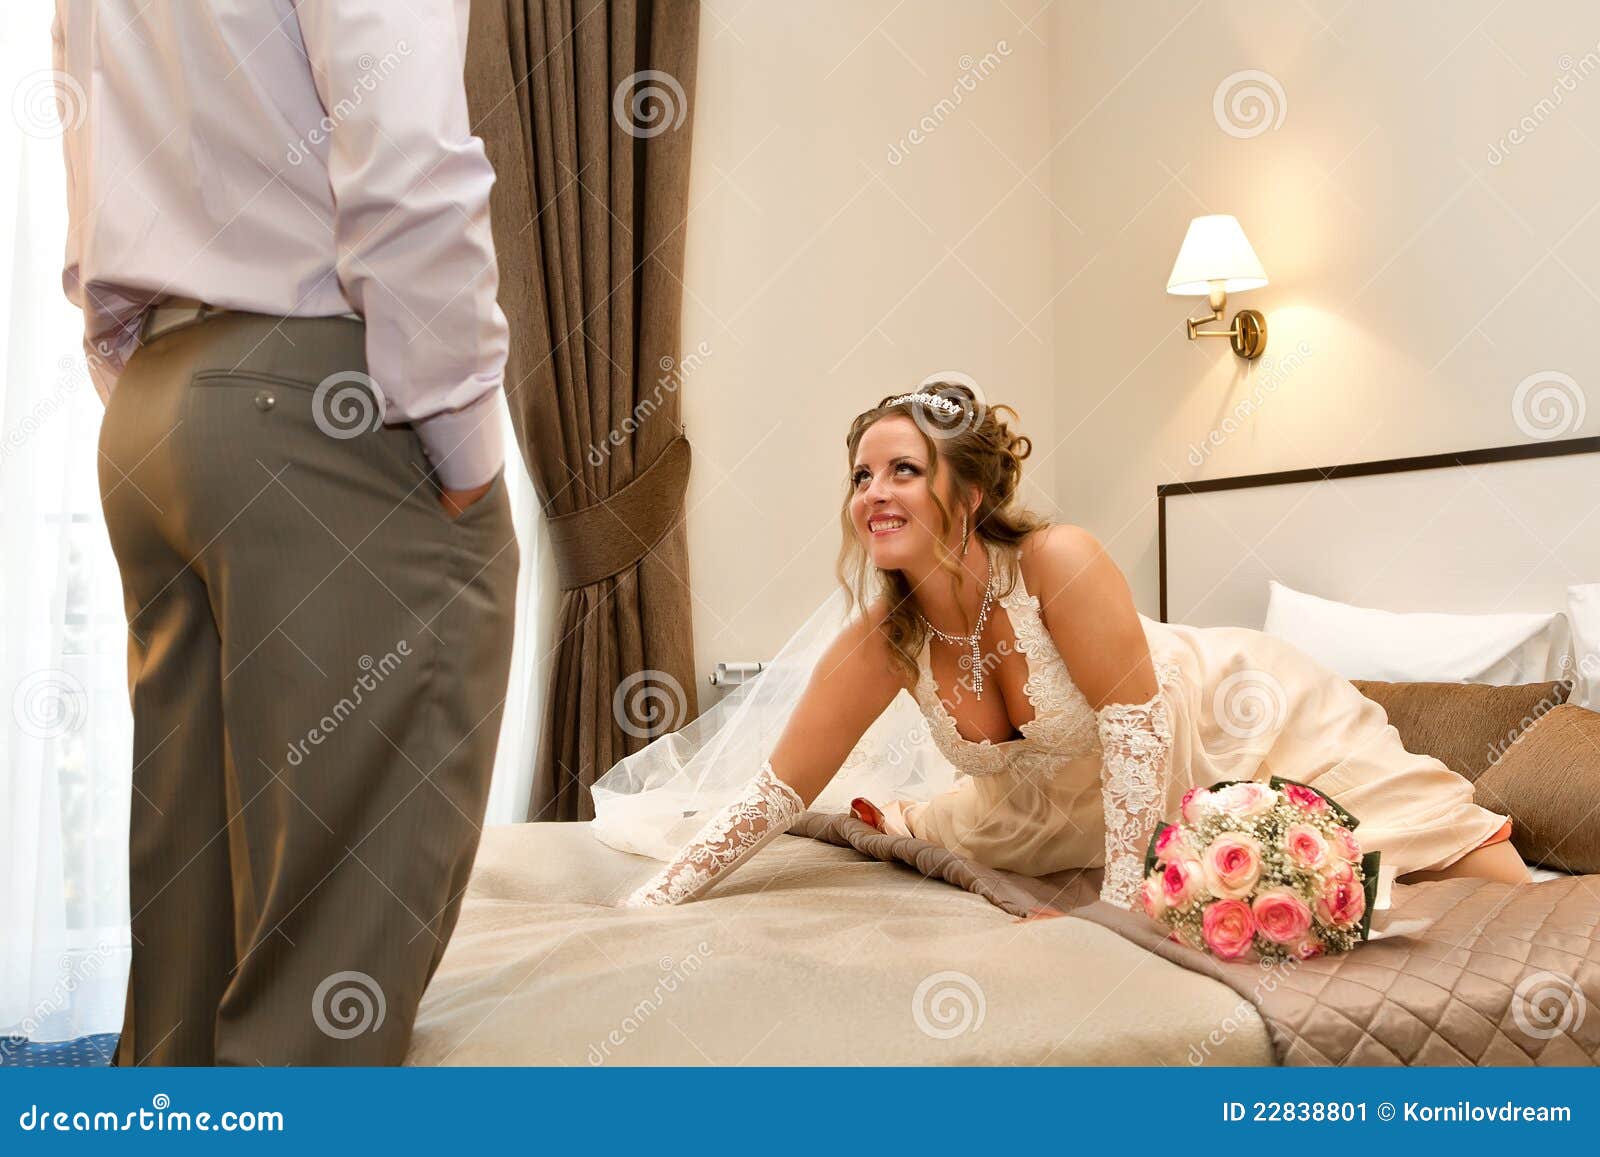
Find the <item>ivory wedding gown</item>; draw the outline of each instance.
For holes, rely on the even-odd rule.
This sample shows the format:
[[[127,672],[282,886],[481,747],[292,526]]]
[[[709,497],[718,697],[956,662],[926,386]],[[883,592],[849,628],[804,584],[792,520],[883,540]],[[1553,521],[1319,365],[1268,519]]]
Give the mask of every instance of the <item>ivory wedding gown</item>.
[[[1140,615],[1172,726],[1166,764],[1159,816],[1138,826],[1144,839],[1158,818],[1176,822],[1184,792],[1228,780],[1266,780],[1275,774],[1313,786],[1335,799],[1361,822],[1357,834],[1364,851],[1382,851],[1382,864],[1396,875],[1444,866],[1479,846],[1500,829],[1507,818],[1475,805],[1471,783],[1433,757],[1407,752],[1381,707],[1347,681],[1281,639],[1248,628],[1194,627],[1157,622]],[[1013,551],[1003,564],[1017,577],[1013,590],[1000,600],[1030,671],[1023,689],[1035,714],[1018,739],[998,743],[965,739],[939,697],[924,644],[915,698],[930,723],[934,742],[963,775],[953,788],[931,799],[887,807],[888,829],[930,840],[991,866],[1034,875],[1085,865],[1142,876],[1145,845],[1119,846],[1105,831],[1129,785],[1106,773],[1094,710],[1073,681],[1041,616],[1038,598],[1028,593]],[[1001,561],[1002,548],[990,546],[991,566]]]
[[[1357,838],[1394,875],[1446,866],[1499,833],[1508,818],[1475,805],[1471,783],[1431,756],[1408,752],[1380,706],[1349,682],[1281,639],[1248,628],[1169,625],[1140,616],[1160,686],[1149,702],[1093,707],[1073,681],[1021,572],[1016,550],[983,539],[995,589],[1029,673],[1022,688],[1033,713],[1016,738],[1000,742],[966,739],[941,699],[925,643],[919,654],[911,727],[892,703],[812,807],[832,811],[852,784],[885,814],[885,829],[932,841],[984,864],[1034,876],[1072,868],[1105,866],[1101,897],[1129,907],[1140,882],[1146,845],[1158,821],[1177,821],[1186,790],[1230,780],[1266,780],[1275,775],[1317,787],[1358,819]],[[623,903],[631,907],[694,900],[793,823],[804,805],[765,759],[754,774],[747,769],[770,747],[831,629],[818,611],[779,657],[782,672],[764,715],[741,703],[728,719],[706,719],[691,737],[668,735],[621,763],[595,785],[597,839],[671,861]],[[930,773],[920,753],[929,737],[954,777]],[[742,785],[741,793],[713,813],[712,806]],[[698,830],[686,844],[682,827],[691,821]],[[674,837],[664,842],[659,830],[670,822]]]

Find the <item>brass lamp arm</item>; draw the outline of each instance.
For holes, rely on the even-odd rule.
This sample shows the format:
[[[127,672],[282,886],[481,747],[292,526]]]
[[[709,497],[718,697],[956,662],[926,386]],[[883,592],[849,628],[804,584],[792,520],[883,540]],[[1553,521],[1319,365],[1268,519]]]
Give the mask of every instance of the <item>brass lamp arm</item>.
[[[1228,338],[1235,353],[1244,359],[1253,359],[1260,356],[1266,345],[1267,329],[1264,315],[1256,310],[1241,310],[1236,313],[1231,327],[1224,330],[1202,330],[1197,327],[1223,319],[1222,308],[1225,302],[1225,294],[1215,285],[1210,295],[1211,312],[1208,316],[1186,319],[1186,331],[1189,339],[1212,336]]]

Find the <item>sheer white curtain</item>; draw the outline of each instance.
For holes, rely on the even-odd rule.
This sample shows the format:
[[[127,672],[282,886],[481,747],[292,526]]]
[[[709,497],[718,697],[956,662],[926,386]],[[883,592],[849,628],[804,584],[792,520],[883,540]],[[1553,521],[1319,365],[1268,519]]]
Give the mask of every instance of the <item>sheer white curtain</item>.
[[[60,270],[66,226],[57,99],[69,116],[72,95],[52,77],[48,4],[5,5],[3,45],[0,49],[7,114],[0,118],[4,181],[0,191],[0,449],[0,687],[7,725],[0,760],[0,1032],[57,1041],[120,1025],[128,948],[126,862],[131,727],[126,688],[126,637],[117,572],[99,513],[96,440],[101,409],[81,352],[81,317],[61,296]]]
[[[503,427],[507,432],[507,480],[521,559],[514,644],[495,769],[485,824],[523,822],[526,818],[538,744],[559,594],[558,580],[548,544],[547,523],[513,437],[509,415]],[[508,390],[515,389],[515,383],[507,382]]]
[[[0,1035],[52,1042],[121,1028],[128,956],[127,831],[131,777],[131,723],[126,684],[126,629],[119,577],[101,516],[97,478],[97,440],[102,410],[81,352],[81,316],[62,296],[60,275],[66,226],[59,116],[74,115],[74,93],[51,74],[50,3],[4,4],[0,24],[0,114],[0,709],[5,726],[0,745]],[[539,727],[553,588],[538,503],[514,446],[508,446],[508,481],[523,558],[516,643],[489,812],[490,823],[523,819]]]

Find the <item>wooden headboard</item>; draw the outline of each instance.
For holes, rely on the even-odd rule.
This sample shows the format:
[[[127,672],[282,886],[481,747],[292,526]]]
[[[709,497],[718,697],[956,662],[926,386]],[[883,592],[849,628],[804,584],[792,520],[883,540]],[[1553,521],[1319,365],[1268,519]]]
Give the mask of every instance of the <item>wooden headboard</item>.
[[[1262,626],[1271,578],[1320,597],[1386,610],[1475,612],[1564,610],[1567,585],[1600,581],[1600,437],[1581,437],[1466,451],[1157,486],[1161,620],[1199,625]]]

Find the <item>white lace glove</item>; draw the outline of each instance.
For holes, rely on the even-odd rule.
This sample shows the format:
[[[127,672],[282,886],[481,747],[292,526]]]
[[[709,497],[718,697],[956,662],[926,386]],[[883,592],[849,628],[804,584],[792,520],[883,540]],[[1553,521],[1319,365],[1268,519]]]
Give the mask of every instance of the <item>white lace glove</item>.
[[[1148,842],[1162,816],[1168,784],[1172,735],[1168,706],[1160,688],[1151,700],[1140,704],[1108,703],[1097,712],[1097,729],[1102,751],[1102,789],[1106,836],[1105,865],[1100,899],[1130,909],[1143,882],[1143,864]]]
[[[769,841],[790,828],[805,808],[800,796],[775,774],[768,760],[738,797],[711,816],[692,841],[658,874],[623,901],[621,906],[631,908],[679,904],[699,898],[713,883],[738,867]]]

